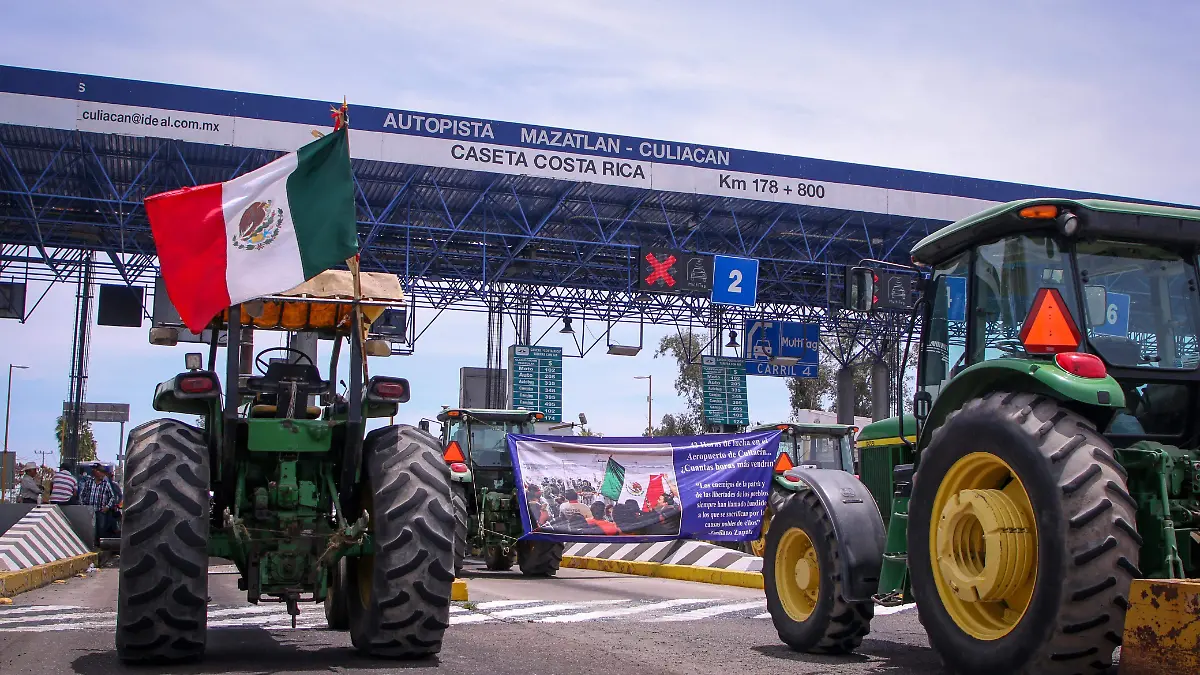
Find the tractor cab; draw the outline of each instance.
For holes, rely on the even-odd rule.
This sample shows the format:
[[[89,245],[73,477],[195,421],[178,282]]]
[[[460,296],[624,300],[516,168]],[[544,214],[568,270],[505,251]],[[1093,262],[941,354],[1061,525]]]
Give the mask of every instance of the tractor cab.
[[[802,467],[841,470],[853,473],[855,466],[853,454],[853,440],[856,427],[846,425],[781,423],[756,427],[752,432],[767,431],[778,429],[781,433],[775,465],[776,474],[795,467]]]

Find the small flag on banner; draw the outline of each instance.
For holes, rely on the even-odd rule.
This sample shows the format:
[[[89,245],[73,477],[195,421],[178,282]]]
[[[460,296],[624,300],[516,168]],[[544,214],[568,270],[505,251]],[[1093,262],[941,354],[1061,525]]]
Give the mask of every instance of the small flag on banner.
[[[618,500],[623,489],[625,472],[625,468],[620,464],[610,457],[607,462],[605,474],[600,490],[602,495],[614,501]]]

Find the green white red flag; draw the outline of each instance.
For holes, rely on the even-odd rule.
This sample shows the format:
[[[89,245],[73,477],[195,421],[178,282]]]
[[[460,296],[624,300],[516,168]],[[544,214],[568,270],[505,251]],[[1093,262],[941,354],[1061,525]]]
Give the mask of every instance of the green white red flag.
[[[168,295],[188,329],[200,333],[217,314],[234,304],[289,290],[358,254],[354,194],[347,126],[340,124],[337,130],[252,172],[223,183],[184,188],[147,197],[145,203]]]

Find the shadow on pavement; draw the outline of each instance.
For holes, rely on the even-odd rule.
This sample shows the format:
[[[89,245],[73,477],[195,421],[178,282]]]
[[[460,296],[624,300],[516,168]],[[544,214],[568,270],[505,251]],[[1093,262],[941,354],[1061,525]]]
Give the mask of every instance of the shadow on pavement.
[[[107,675],[130,672],[185,674],[310,672],[339,672],[345,670],[370,670],[389,671],[405,669],[437,669],[441,662],[436,656],[417,660],[372,659],[361,656],[348,646],[306,646],[304,637],[289,638],[281,642],[282,633],[253,628],[226,628],[208,633],[208,643],[203,660],[169,664],[128,665],[119,661],[115,650],[89,653],[74,660],[71,665],[74,672],[80,675]],[[298,635],[311,634],[317,631],[302,631]]]
[[[939,658],[931,648],[881,640],[866,639],[855,653],[834,656],[797,652],[782,644],[755,646],[753,650],[767,657],[789,662],[819,664],[833,667],[871,664],[870,673],[892,673],[910,675],[933,675],[950,672],[943,669]]]

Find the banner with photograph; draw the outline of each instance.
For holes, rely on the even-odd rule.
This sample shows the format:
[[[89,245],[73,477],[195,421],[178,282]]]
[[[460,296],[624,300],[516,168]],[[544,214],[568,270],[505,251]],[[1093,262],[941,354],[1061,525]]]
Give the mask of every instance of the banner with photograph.
[[[778,430],[741,434],[717,434],[693,437],[582,437],[509,434],[508,443],[515,471],[526,538],[557,541],[642,542],[682,539],[717,541],[747,541],[758,537],[769,491],[780,434]]]

